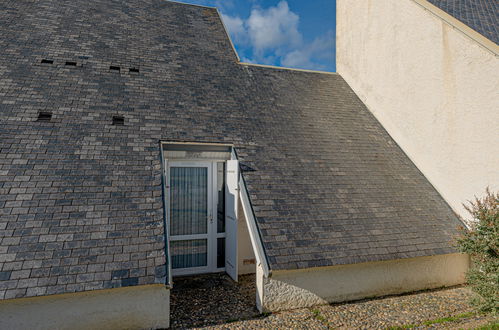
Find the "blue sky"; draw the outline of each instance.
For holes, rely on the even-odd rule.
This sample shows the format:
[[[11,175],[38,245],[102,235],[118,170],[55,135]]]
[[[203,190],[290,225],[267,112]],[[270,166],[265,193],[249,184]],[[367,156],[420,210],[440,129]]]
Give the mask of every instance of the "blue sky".
[[[182,2],[217,7],[220,12],[241,60],[245,62],[324,71],[336,71],[335,62],[335,0],[180,0]]]

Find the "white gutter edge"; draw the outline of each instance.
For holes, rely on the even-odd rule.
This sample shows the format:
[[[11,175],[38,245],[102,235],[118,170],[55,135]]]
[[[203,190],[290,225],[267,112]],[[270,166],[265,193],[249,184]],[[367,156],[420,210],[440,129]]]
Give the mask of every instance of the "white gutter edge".
[[[256,221],[250,201],[248,193],[241,171],[239,171],[239,197],[241,201],[243,212],[245,216],[247,226],[250,237],[250,239],[255,255],[257,266],[261,266],[265,277],[268,278],[271,276],[271,271],[268,264],[263,246],[259,232],[257,226]],[[232,148],[231,157],[233,159],[237,159],[237,155],[234,148]]]
[[[169,243],[170,241],[169,226],[167,217],[167,213],[166,207],[167,203],[166,174],[167,170],[165,166],[165,160],[163,150],[163,143],[164,142],[160,141],[160,152],[161,170],[162,192],[163,214],[163,220],[165,243],[164,241],[165,246],[164,248],[166,252],[165,258],[166,258],[167,277],[166,281],[167,281],[166,285],[169,289],[173,288],[172,269],[170,247]]]
[[[234,53],[237,59],[237,62],[240,63],[240,58],[230,35],[227,28],[225,23],[223,19],[222,20],[222,15],[218,9],[219,8],[215,8],[216,11],[224,29],[226,35],[232,47]]]
[[[429,12],[442,20],[449,25],[469,38],[473,40],[496,56],[498,56],[499,52],[499,46],[494,42],[460,21],[456,18],[437,7],[426,0],[410,0]]]
[[[338,75],[338,73],[336,72],[322,71],[318,70],[302,69],[286,67],[282,67],[273,65],[258,64],[252,63],[242,62],[237,63],[244,66],[249,66],[267,68],[271,69],[284,70],[302,72],[316,73],[321,74]]]
[[[242,208],[246,219],[246,223],[249,230],[250,238],[255,254],[257,265],[261,265],[265,277],[268,278],[271,273],[266,259],[265,254],[261,240],[258,230],[256,226],[256,220],[254,216],[253,211],[250,204],[249,198],[244,181],[240,174],[239,185],[240,197],[242,204]]]
[[[188,3],[180,1],[172,0],[165,0],[168,2],[179,4],[190,6],[198,7],[202,8],[211,9],[216,9],[216,7],[212,6],[203,5],[197,4]]]

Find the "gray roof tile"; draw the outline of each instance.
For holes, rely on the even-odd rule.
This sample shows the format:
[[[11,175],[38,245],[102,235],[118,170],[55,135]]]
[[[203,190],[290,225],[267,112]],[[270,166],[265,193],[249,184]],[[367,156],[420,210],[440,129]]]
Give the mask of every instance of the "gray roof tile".
[[[497,44],[499,43],[499,1],[495,0],[426,0],[438,7],[465,24],[484,36]]]
[[[159,144],[161,140],[204,141],[234,144],[242,164],[243,172],[271,268],[276,270],[384,260],[455,252],[450,243],[460,222],[440,196],[402,151],[339,75],[246,66],[238,63],[215,10],[155,0],[108,1],[94,0],[85,2],[40,0],[35,2],[11,1],[0,2],[0,201],[0,211],[0,297],[10,298],[165,282],[166,270]],[[36,121],[39,111],[52,111],[52,121]],[[125,116],[124,126],[111,125],[113,115]],[[109,71],[109,65],[121,65],[120,73]],[[129,67],[140,67],[139,73],[129,74]],[[65,61],[77,61],[78,67],[66,66]],[[54,64],[41,64],[41,59],[52,59]]]

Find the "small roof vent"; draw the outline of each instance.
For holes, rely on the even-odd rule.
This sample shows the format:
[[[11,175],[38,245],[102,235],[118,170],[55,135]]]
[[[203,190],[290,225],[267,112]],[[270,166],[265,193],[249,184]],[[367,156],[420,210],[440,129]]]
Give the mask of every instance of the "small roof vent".
[[[132,73],[139,73],[139,68],[137,68],[133,67],[129,69],[129,72]]]
[[[113,116],[112,119],[112,124],[115,125],[123,126],[124,124],[124,116]]]
[[[55,62],[52,60],[46,59],[42,59],[41,62],[43,64],[52,64]]]
[[[52,118],[52,113],[50,112],[39,112],[38,115],[37,121],[44,122],[49,122]]]
[[[77,66],[77,62],[73,61],[66,61],[65,64],[67,66]]]
[[[119,72],[120,71],[120,67],[118,66],[110,66],[109,70],[110,69],[112,71],[118,71]]]

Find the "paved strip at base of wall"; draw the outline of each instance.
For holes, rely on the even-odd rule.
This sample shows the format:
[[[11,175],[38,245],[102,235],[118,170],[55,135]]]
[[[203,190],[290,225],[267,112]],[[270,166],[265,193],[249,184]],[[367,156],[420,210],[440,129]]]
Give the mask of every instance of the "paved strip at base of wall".
[[[107,290],[98,290],[86,292],[6,300],[0,302],[0,329],[97,329],[152,329],[169,327],[169,290],[163,285],[145,285]]]
[[[392,261],[376,262],[291,271],[274,271],[271,278],[263,278],[263,311],[278,311],[336,302],[348,301],[393,294],[398,294],[426,289],[463,284],[469,264],[469,256],[462,254],[450,254],[444,255],[396,260]],[[257,272],[257,276],[263,276],[261,272]]]

